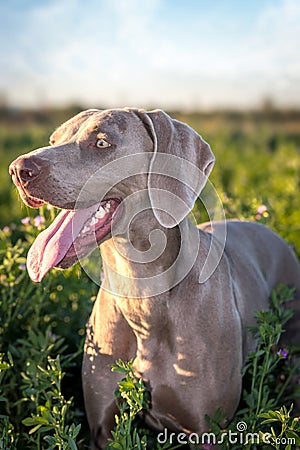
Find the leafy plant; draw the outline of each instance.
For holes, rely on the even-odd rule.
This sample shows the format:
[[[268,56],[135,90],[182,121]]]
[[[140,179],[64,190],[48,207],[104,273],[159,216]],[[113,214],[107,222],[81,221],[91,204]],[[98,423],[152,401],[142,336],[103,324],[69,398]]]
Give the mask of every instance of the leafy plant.
[[[120,450],[145,450],[149,448],[160,450],[174,450],[182,446],[174,445],[168,442],[162,446],[157,442],[155,433],[145,428],[142,424],[137,421],[137,417],[140,412],[148,410],[150,405],[150,395],[142,379],[136,376],[133,367],[133,361],[124,362],[119,359],[112,367],[112,371],[118,372],[123,374],[124,378],[118,382],[118,388],[115,393],[117,406],[120,414],[115,416],[116,425],[112,433],[112,440],[110,438],[105,450],[117,449]]]
[[[256,312],[257,326],[249,328],[257,340],[257,346],[256,350],[248,355],[247,362],[243,369],[244,375],[248,371],[251,376],[251,389],[248,394],[245,390],[243,396],[248,407],[247,413],[252,425],[252,431],[256,426],[256,419],[260,413],[268,408],[276,407],[287,385],[286,382],[282,387],[278,395],[274,398],[272,386],[274,383],[274,377],[275,371],[280,362],[288,357],[288,352],[282,349],[276,350],[279,340],[284,330],[284,326],[289,319],[293,316],[293,311],[282,307],[285,303],[293,299],[293,295],[294,289],[290,289],[283,285],[280,285],[277,290],[272,292],[271,300],[272,308],[266,311],[260,311]],[[296,369],[297,365],[290,368],[289,379]]]
[[[12,424],[10,423],[9,416],[2,414],[0,417],[0,449],[3,450],[9,449],[14,450],[16,449],[15,443],[14,428]],[[5,402],[8,400],[4,397],[2,397],[3,393],[1,388],[3,376],[5,371],[9,370],[13,366],[13,362],[12,357],[10,353],[8,353],[8,361],[5,360],[5,355],[2,353],[0,353],[0,402]]]
[[[79,422],[84,416],[84,410],[81,389],[80,377],[85,323],[91,307],[91,299],[97,290],[87,279],[84,273],[79,278],[80,268],[75,268],[66,273],[52,271],[43,283],[35,284],[30,281],[25,268],[26,252],[37,233],[52,217],[54,211],[43,208],[35,218],[25,217],[19,226],[0,230],[0,282],[0,307],[1,313],[0,336],[0,352],[7,356],[2,365],[3,372],[0,378],[3,399],[0,403],[0,434],[1,450],[17,448],[27,449],[66,448],[83,448],[83,436],[87,431],[85,422],[84,434],[79,436],[80,427]],[[53,427],[47,431],[46,426]],[[29,424],[32,432],[28,432]],[[74,402],[70,399],[75,395]],[[67,376],[68,382],[63,381]]]
[[[66,450],[68,449],[77,450],[76,439],[82,426],[73,424],[67,425],[66,420],[72,406],[72,399],[66,400],[61,391],[61,384],[63,376],[61,368],[59,356],[54,359],[48,358],[48,363],[46,368],[39,366],[35,366],[28,364],[27,371],[23,375],[26,394],[30,396],[31,401],[34,402],[36,411],[31,416],[23,420],[23,425],[32,427],[28,435],[37,434],[37,439],[33,439],[33,443],[37,442],[37,446],[38,450],[42,448],[40,436],[49,444],[49,448],[57,448],[61,450]]]
[[[293,404],[288,411],[285,405],[278,410],[273,411],[269,411],[266,413],[262,413],[258,416],[266,420],[261,421],[261,426],[268,424],[273,424],[280,425],[281,429],[276,434],[274,427],[270,427],[270,432],[266,433],[260,432],[260,436],[264,442],[269,442],[271,446],[278,450],[282,449],[282,444],[285,445],[286,443],[286,450],[293,450],[295,447],[295,445],[300,445],[300,417],[291,418],[291,413],[293,409]]]
[[[219,410],[215,418],[207,418],[212,430],[223,441],[219,448],[234,450],[239,450],[241,443],[234,445],[227,439],[232,432],[243,431],[249,434],[249,440],[245,439],[242,447],[248,450],[255,449],[266,449],[272,447],[289,450],[293,448],[291,442],[295,445],[299,443],[300,436],[299,417],[292,418],[291,414],[293,409],[292,404],[289,410],[281,404],[283,397],[289,398],[288,393],[299,397],[299,389],[296,384],[292,385],[292,380],[297,371],[299,376],[300,357],[293,354],[293,361],[289,356],[289,349],[280,348],[280,338],[284,330],[284,326],[293,315],[293,311],[285,307],[285,303],[293,299],[293,290],[281,284],[277,289],[272,292],[270,310],[256,312],[257,325],[250,329],[257,341],[256,350],[250,353],[243,369],[244,385],[240,406],[229,426],[225,430],[217,424],[224,418]],[[278,426],[269,428],[265,426],[271,423]],[[239,424],[243,424],[243,430],[239,430]],[[291,441],[292,437],[296,441]]]
[[[134,428],[134,420],[139,412],[148,408],[145,397],[146,397],[146,390],[143,382],[141,378],[137,378],[132,367],[133,361],[125,362],[118,360],[112,367],[112,371],[116,371],[120,373],[124,374],[124,378],[118,383],[119,387],[116,393],[116,401],[119,411],[119,415],[115,416],[116,424],[115,430],[111,432],[114,439],[110,439],[107,445],[107,450],[113,449],[126,450],[146,450],[146,437],[144,436],[141,438],[136,428]]]

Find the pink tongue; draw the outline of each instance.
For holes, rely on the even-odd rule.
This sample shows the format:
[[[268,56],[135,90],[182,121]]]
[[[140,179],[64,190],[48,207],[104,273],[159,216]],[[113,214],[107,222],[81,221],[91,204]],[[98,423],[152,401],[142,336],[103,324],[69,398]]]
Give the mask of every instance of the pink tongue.
[[[93,205],[92,207],[73,211],[63,210],[56,218],[49,227],[39,234],[30,249],[27,256],[27,270],[32,281],[40,282],[49,270],[61,261],[84,225],[87,221],[97,210],[100,205]]]

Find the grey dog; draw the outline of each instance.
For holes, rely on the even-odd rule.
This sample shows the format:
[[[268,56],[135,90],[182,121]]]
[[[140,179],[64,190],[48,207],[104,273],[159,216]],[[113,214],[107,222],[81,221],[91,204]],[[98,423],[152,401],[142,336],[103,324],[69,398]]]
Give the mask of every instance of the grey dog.
[[[148,111],[132,108],[119,109],[83,111],[59,127],[50,138],[51,145],[20,156],[10,165],[10,172],[24,202],[31,207],[39,207],[46,202],[63,210],[49,227],[38,236],[28,255],[28,271],[33,281],[40,281],[52,267],[68,268],[100,244],[105,277],[88,323],[83,368],[83,384],[86,409],[91,432],[93,448],[103,449],[113,427],[116,410],[114,394],[120,374],[110,372],[110,367],[118,358],[134,360],[134,369],[148,384],[151,394],[151,408],[145,414],[146,423],[158,430],[204,433],[208,429],[204,414],[212,415],[220,406],[228,421],[233,416],[241,395],[241,370],[246,356],[256,345],[247,327],[255,323],[254,311],[268,308],[270,293],[280,283],[295,286],[300,293],[300,275],[299,264],[291,249],[279,236],[260,224],[240,221],[207,223],[197,227],[187,217],[206,182],[214,163],[214,156],[208,144],[189,126],[171,118],[161,110]],[[296,317],[287,331],[287,337],[300,341],[296,320],[299,316],[299,304],[295,301]]]

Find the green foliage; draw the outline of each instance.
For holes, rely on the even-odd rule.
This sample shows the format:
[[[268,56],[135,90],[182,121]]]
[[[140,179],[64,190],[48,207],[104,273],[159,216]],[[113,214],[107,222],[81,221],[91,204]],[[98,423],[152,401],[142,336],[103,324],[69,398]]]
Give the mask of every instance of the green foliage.
[[[8,449],[13,450],[16,448],[15,444],[14,427],[10,422],[9,417],[5,414],[0,414],[0,449]],[[2,382],[4,375],[5,371],[13,367],[13,361],[10,353],[8,353],[8,361],[5,361],[5,355],[2,353],[0,353],[0,404],[6,401],[5,397],[1,396],[5,393],[2,388]]]
[[[119,359],[112,367],[112,371],[118,372],[124,375],[124,378],[118,382],[118,388],[115,393],[117,406],[120,414],[115,416],[115,420],[116,424],[115,428],[112,432],[112,439],[110,439],[105,450],[119,449],[117,450],[145,450],[148,448],[159,450],[174,450],[180,447],[180,445],[174,446],[168,442],[162,446],[157,442],[155,433],[154,433],[140,425],[138,421],[138,413],[148,410],[150,406],[150,395],[142,379],[136,376],[133,367],[133,361],[124,362]]]
[[[72,399],[66,401],[61,391],[61,384],[63,376],[59,355],[55,359],[47,358],[48,362],[46,368],[39,365],[27,363],[26,372],[22,374],[24,381],[22,387],[26,395],[25,400],[29,396],[31,401],[35,404],[36,411],[29,417],[25,418],[22,422],[25,426],[34,427],[29,430],[29,435],[37,433],[37,438],[33,439],[32,443],[38,443],[38,448],[42,448],[40,442],[40,437],[43,436],[43,439],[51,446],[48,448],[57,448],[63,450],[71,449],[73,450],[78,449],[75,440],[81,428],[80,424],[76,426],[73,422],[71,425],[66,425],[67,417],[72,406]]]
[[[8,167],[12,160],[21,154],[47,144],[49,137],[50,126],[38,123],[31,123],[21,124],[19,123],[15,125],[11,124],[0,124],[0,156],[1,160],[0,171],[0,178],[1,180],[0,195],[1,215],[0,224],[5,225],[20,218],[20,214],[24,215],[24,211],[28,210],[17,197],[16,190],[12,188]]]
[[[289,354],[283,350],[276,352],[275,349],[284,330],[283,326],[293,315],[293,311],[282,307],[284,303],[293,299],[293,290],[281,285],[277,291],[272,291],[272,304],[273,308],[266,311],[260,311],[256,312],[257,326],[250,328],[257,341],[257,346],[256,350],[249,354],[245,365],[243,369],[244,375],[248,372],[251,376],[251,388],[250,392],[244,391],[243,397],[248,407],[247,416],[244,412],[244,417],[247,421],[252,423],[252,430],[255,430],[256,420],[260,413],[268,408],[277,407],[283,392],[280,392],[275,398],[276,386],[272,389],[274,382],[274,373],[279,363]],[[293,374],[295,370],[291,368]]]
[[[300,258],[300,235],[299,231],[300,215],[300,199],[299,195],[300,177],[299,131],[300,123],[299,119],[290,119],[283,114],[273,118],[266,115],[237,115],[231,118],[225,115],[221,116],[196,117],[191,122],[189,116],[179,117],[192,125],[209,142],[216,157],[216,163],[210,178],[218,193],[223,203],[227,218],[235,218],[253,220],[266,224],[294,246],[297,253]],[[257,210],[260,205],[266,205],[267,209],[264,214],[258,214]],[[204,220],[206,215],[201,210]]]
[[[291,405],[289,411],[282,403],[284,399],[291,404],[291,398],[300,397],[300,391],[297,382],[299,376],[300,354],[293,354],[293,350],[280,348],[280,338],[284,330],[284,326],[293,315],[293,311],[287,308],[284,304],[293,299],[293,290],[281,285],[272,294],[270,310],[256,312],[257,325],[250,328],[257,341],[257,348],[248,355],[243,371],[244,387],[240,406],[228,428],[224,429],[218,425],[223,419],[220,410],[213,419],[207,418],[213,430],[219,438],[225,436],[224,443],[220,445],[221,449],[239,450],[241,445],[234,445],[229,441],[230,431],[233,433],[239,430],[239,423],[245,424],[244,431],[260,437],[260,441],[254,447],[252,441],[244,442],[243,448],[247,450],[256,449],[267,449],[272,447],[279,449],[292,450],[300,441],[300,428],[299,423],[300,417],[292,417],[293,406]],[[294,447],[289,442],[289,438],[295,438]],[[266,426],[272,423],[272,427]]]
[[[285,447],[286,450],[293,450],[296,444],[298,447],[300,444],[300,417],[296,417],[292,418],[291,413],[293,409],[293,404],[288,411],[285,405],[278,410],[274,411],[269,411],[266,413],[262,413],[258,416],[266,420],[261,421],[261,426],[268,424],[275,424],[280,426],[279,432],[276,432],[272,425],[269,433],[260,432],[260,435],[263,440],[270,442],[271,446],[278,450],[282,449],[282,444],[283,442],[287,443]]]
[[[116,428],[112,433],[113,439],[111,439],[107,445],[107,450],[115,449],[122,450],[146,450],[146,438],[144,435],[141,439],[137,429],[133,426],[133,422],[139,412],[143,409],[148,409],[148,406],[145,400],[146,391],[142,379],[136,377],[132,365],[132,361],[125,363],[119,360],[112,367],[112,371],[116,371],[124,374],[124,378],[118,383],[119,388],[116,392],[117,405],[119,410],[119,415],[115,417],[116,423]]]
[[[37,218],[26,219],[19,225],[0,231],[0,282],[0,309],[1,313],[0,334],[0,351],[3,356],[0,365],[2,371],[0,377],[0,449],[14,449],[83,448],[83,442],[88,440],[86,428],[79,436],[80,424],[84,415],[80,376],[85,326],[92,304],[91,300],[98,290],[78,267],[65,272],[52,271],[42,283],[32,283],[29,278],[25,269],[26,253],[35,236],[53,217],[54,210],[41,209]],[[31,425],[31,433],[27,428]]]

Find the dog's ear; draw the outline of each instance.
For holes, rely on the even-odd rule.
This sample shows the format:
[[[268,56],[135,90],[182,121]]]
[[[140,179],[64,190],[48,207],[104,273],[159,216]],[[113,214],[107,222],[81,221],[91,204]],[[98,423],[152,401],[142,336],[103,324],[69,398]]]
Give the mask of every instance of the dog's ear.
[[[148,181],[148,187],[151,205],[155,215],[160,224],[167,228],[172,228],[182,221],[187,214],[191,211],[196,200],[204,186],[213,167],[215,158],[209,146],[198,133],[186,124],[173,119],[161,110],[156,110],[143,113],[147,116],[148,128],[154,143],[154,150],[150,165]]]

